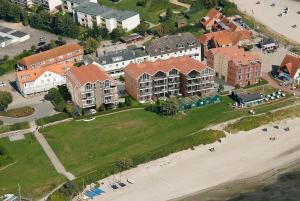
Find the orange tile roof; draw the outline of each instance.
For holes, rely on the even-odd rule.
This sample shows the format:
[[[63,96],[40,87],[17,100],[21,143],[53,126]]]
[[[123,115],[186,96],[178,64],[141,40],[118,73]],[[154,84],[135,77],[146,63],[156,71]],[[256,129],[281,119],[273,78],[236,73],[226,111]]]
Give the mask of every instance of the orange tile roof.
[[[67,62],[69,63],[61,64],[56,64],[50,65],[46,67],[33,69],[26,70],[20,71],[17,72],[17,77],[20,84],[23,85],[26,83],[34,81],[37,79],[46,72],[48,71],[61,75],[61,76],[66,75],[67,70],[71,69],[74,67],[72,62]]]
[[[294,55],[287,54],[284,58],[280,66],[282,67],[286,66],[287,69],[290,75],[290,76],[294,78],[295,75],[298,69],[300,69],[300,57],[292,56]]]
[[[238,64],[239,63],[241,62],[243,65],[247,65],[249,62],[249,60],[254,61],[261,61],[261,58],[257,55],[251,52],[246,51],[245,52],[243,48],[238,48],[237,46],[233,46],[231,47],[224,47],[216,48],[209,50],[211,53],[221,55],[219,56],[225,57],[228,61],[232,61]]]
[[[217,9],[213,8],[214,9],[211,9],[208,13],[206,17],[208,18],[207,20],[203,21],[204,17],[200,22],[201,24],[206,27],[208,26],[212,26],[213,25],[215,20],[220,19],[222,15]]]
[[[18,62],[18,63],[26,66],[31,66],[29,65],[34,64],[54,58],[58,57],[59,56],[64,55],[70,52],[74,52],[76,50],[82,50],[81,53],[82,55],[83,53],[83,49],[79,44],[73,43],[69,43],[71,44],[66,44],[52,49],[29,56],[24,58],[19,61]]]
[[[140,76],[145,73],[146,73],[152,76],[158,72],[160,71],[166,73],[170,72],[172,69],[176,69],[185,75],[189,74],[192,70],[201,71],[207,67],[207,66],[203,64],[198,61],[191,58],[187,56],[181,56],[183,57],[178,57],[176,58],[172,57],[166,60],[156,60],[155,62],[145,61],[141,63],[137,64],[135,63],[131,63],[125,67],[125,75],[128,74],[133,78],[137,79]]]
[[[252,40],[251,35],[252,37],[252,33],[248,30],[239,30],[232,32],[227,30],[223,30],[221,31],[208,33],[208,34],[201,35],[199,38],[200,43],[205,44],[209,41],[212,40],[217,44],[220,46],[232,44],[230,45],[236,45],[240,42],[239,41],[247,39],[248,40]]]
[[[112,80],[112,78],[103,70],[99,67],[93,64],[89,64],[89,65],[77,67],[72,68],[68,73],[68,80],[75,84],[78,88],[79,87],[86,84],[87,83],[94,83],[98,81]]]

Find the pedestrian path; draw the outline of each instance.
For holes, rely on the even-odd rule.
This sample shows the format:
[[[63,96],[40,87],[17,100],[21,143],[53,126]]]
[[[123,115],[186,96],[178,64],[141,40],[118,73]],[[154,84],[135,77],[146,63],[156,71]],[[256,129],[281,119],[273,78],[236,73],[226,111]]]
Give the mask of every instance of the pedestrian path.
[[[65,167],[63,165],[52,149],[43,135],[38,131],[36,123],[33,121],[34,122],[30,122],[30,125],[33,133],[39,143],[48,157],[54,167],[58,173],[64,176],[69,180],[74,180],[75,178],[75,176],[71,173],[66,171]]]

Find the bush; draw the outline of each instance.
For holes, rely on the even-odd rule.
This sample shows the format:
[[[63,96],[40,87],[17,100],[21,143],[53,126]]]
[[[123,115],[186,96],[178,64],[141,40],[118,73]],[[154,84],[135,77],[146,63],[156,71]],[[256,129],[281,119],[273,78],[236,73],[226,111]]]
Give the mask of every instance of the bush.
[[[57,113],[59,114],[54,114],[54,115],[42,118],[36,120],[36,124],[39,126],[45,125],[51,123],[58,121],[64,120],[65,119],[70,118],[70,115],[67,113]]]
[[[12,97],[11,93],[10,93],[6,91],[0,91],[0,111],[4,111],[12,101]]]
[[[17,123],[10,125],[9,126],[9,130],[12,131],[21,130],[30,128],[29,122],[19,122],[21,123]]]
[[[53,88],[49,90],[47,96],[46,94],[46,99],[51,101],[51,103],[55,106],[55,110],[61,112],[63,112],[65,109],[66,104],[64,98],[57,88]]]

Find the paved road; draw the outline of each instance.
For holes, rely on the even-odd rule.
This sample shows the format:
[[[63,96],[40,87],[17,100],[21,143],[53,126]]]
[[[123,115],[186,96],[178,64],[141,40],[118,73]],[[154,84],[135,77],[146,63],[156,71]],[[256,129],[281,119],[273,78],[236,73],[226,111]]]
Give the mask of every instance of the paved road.
[[[298,90],[292,90],[288,87],[284,87],[279,85],[277,82],[272,79],[268,73],[263,73],[262,78],[268,81],[271,86],[277,89],[279,89],[285,92],[293,94],[294,92],[295,94],[295,96],[300,97],[300,91]]]
[[[44,137],[39,131],[35,129],[37,127],[34,121],[32,122],[30,122],[31,127],[34,134],[34,135],[41,146],[51,162],[54,167],[58,173],[64,176],[69,180],[74,180],[75,178],[75,176],[71,173],[66,171],[66,170],[63,165],[50,146],[47,141]]]

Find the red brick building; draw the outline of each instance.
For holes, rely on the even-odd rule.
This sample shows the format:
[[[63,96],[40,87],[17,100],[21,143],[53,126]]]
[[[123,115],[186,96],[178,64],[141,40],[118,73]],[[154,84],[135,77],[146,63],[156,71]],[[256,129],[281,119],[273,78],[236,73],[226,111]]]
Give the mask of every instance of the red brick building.
[[[127,93],[137,100],[143,102],[149,101],[159,97],[182,96],[190,96],[202,94],[209,94],[214,88],[214,70],[199,62],[187,56],[172,58],[165,60],[156,60],[155,62],[145,61],[138,64],[132,63],[125,67],[125,88]]]
[[[239,85],[242,87],[246,86],[249,84],[254,84],[259,82],[261,74],[261,68],[262,62],[260,56],[256,55],[251,52],[244,51],[244,48],[239,48],[235,46],[231,46],[233,47],[216,48],[209,50],[207,54],[207,65],[215,70],[217,77],[223,80],[230,85],[234,86]]]
[[[75,63],[80,61],[83,59],[83,55],[84,53],[83,48],[79,45],[75,43],[71,43],[69,44],[64,45],[42,52],[26,57],[18,61],[18,66],[19,70],[29,69],[33,69],[37,68],[44,67],[54,64],[58,64],[68,62],[73,62]]]

